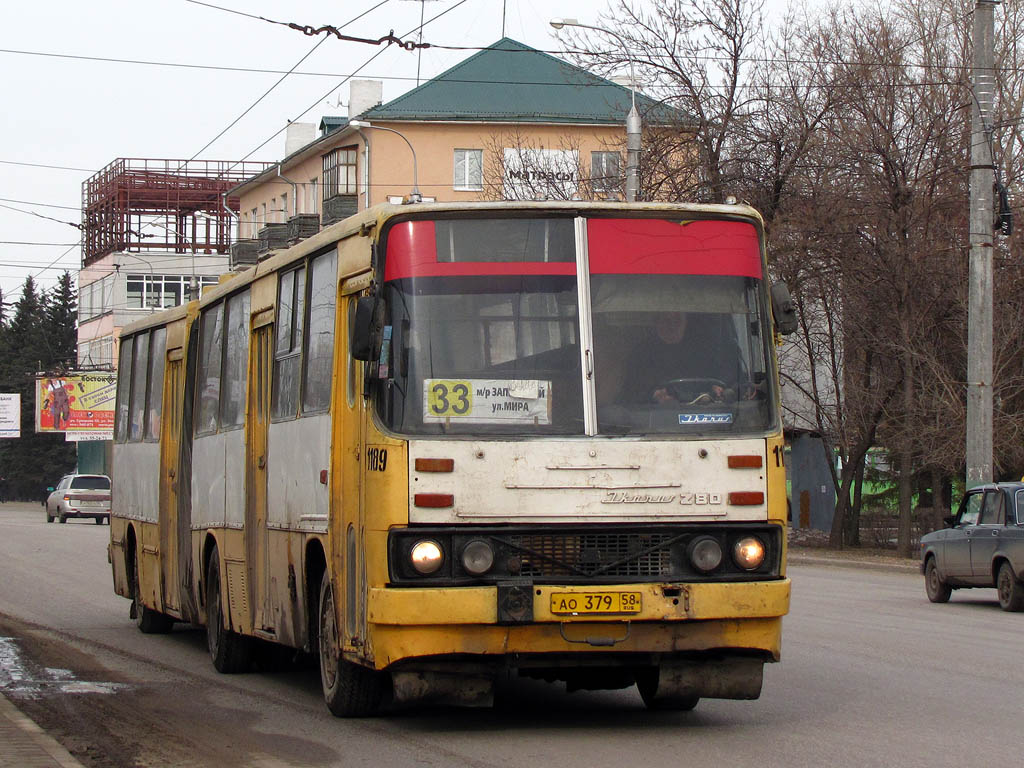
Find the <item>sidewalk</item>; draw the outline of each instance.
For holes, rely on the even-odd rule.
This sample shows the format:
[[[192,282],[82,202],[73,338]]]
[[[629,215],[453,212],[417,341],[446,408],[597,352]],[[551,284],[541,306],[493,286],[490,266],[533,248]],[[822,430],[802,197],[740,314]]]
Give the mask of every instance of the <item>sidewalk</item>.
[[[0,768],[83,768],[82,764],[52,737],[47,734],[12,704],[4,695],[0,692],[0,743],[3,747],[0,751]]]

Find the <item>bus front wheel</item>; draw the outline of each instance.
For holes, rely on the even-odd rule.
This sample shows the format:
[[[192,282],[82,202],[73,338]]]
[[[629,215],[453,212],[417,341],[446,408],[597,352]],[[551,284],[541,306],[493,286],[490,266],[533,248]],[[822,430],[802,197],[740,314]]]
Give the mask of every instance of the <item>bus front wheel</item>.
[[[374,715],[379,709],[385,693],[387,675],[342,659],[334,594],[329,572],[325,571],[321,583],[318,616],[318,639],[321,679],[324,698],[329,710],[337,717],[362,717]]]
[[[228,674],[242,672],[249,667],[251,655],[251,645],[248,638],[226,629],[222,605],[221,586],[218,551],[215,546],[211,553],[207,569],[206,594],[207,620],[206,628],[207,643],[213,665],[218,672]]]

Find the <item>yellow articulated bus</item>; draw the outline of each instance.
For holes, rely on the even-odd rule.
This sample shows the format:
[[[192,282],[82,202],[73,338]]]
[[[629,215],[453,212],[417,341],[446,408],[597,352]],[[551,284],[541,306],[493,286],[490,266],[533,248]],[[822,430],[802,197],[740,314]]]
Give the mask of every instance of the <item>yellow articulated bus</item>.
[[[755,699],[761,694],[763,663],[777,661],[791,586],[785,574],[786,496],[775,340],[794,325],[785,287],[767,285],[762,221],[754,210],[733,204],[509,203],[385,205],[368,209],[221,283],[188,305],[153,315],[124,329],[120,348],[110,552],[116,593],[132,600],[131,613],[143,633],[166,632],[176,620],[205,626],[212,663],[222,673],[247,669],[256,637],[317,655],[326,703],[336,716],[371,715],[389,701],[435,700],[485,705],[497,681],[512,675],[564,681],[570,690],[636,686],[649,707],[691,709],[702,698]]]

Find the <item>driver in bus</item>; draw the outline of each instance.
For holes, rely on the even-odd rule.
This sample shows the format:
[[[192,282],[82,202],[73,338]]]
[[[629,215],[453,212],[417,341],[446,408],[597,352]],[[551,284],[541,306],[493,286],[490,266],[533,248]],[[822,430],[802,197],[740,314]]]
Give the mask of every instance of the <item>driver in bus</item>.
[[[649,402],[660,405],[682,404],[697,405],[732,402],[737,399],[736,389],[726,384],[736,378],[735,364],[731,371],[726,362],[730,354],[716,329],[711,317],[684,311],[668,311],[648,315],[651,319],[632,355],[630,367],[638,378],[638,393]],[[699,391],[683,394],[684,387],[671,385],[675,381],[686,381]],[[742,399],[752,399],[756,393],[744,390]]]

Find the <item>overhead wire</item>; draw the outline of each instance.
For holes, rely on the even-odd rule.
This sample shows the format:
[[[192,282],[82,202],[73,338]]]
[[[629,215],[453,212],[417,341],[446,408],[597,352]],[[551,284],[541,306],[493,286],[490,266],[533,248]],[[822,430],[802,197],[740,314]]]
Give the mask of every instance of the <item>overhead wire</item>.
[[[0,48],[0,52],[9,54],[133,65],[259,74],[289,74],[307,77],[341,77],[341,73],[311,71],[296,71],[254,67],[246,67],[132,59],[4,48]],[[515,54],[544,53],[555,56],[570,54],[595,57],[611,55],[609,51],[586,51],[574,49],[504,49],[491,46],[447,46],[434,43],[431,47],[448,50],[480,51],[493,50]],[[757,57],[750,56],[737,58],[742,63],[759,63],[773,65],[799,65],[815,66],[823,64],[822,60],[779,57]],[[971,65],[905,63],[891,66],[907,69],[944,69],[970,71]],[[703,55],[690,57],[694,60],[711,63],[733,59],[722,56]],[[379,79],[416,81],[414,76],[373,75]],[[996,72],[1017,73],[1024,71],[1024,67],[997,67]],[[648,54],[649,59],[671,58],[668,54]],[[845,60],[844,64],[857,66],[875,62],[861,62]],[[540,85],[551,83],[536,83]]]

